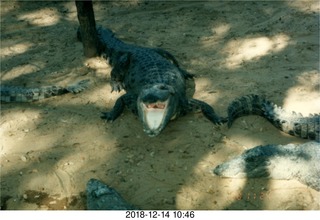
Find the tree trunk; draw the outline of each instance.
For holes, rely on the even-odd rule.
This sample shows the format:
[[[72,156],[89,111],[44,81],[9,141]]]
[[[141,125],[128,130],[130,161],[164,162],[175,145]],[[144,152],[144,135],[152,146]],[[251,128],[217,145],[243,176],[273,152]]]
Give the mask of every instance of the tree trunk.
[[[84,55],[87,57],[93,57],[98,55],[99,53],[99,45],[96,28],[94,13],[92,4],[92,0],[82,1],[78,1],[76,0],[75,2],[77,10],[78,19],[80,24],[80,32],[81,38],[83,45],[84,51]]]

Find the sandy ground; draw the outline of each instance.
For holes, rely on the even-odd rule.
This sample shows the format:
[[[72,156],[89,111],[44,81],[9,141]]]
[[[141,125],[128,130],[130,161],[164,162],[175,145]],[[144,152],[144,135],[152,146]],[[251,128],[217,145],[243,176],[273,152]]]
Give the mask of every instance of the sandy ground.
[[[251,116],[239,118],[229,130],[226,126],[215,126],[200,114],[190,114],[171,122],[159,136],[152,138],[146,136],[138,119],[128,110],[111,125],[100,119],[100,112],[110,109],[121,94],[110,93],[110,66],[101,58],[86,59],[83,55],[82,44],[76,40],[77,18],[74,2],[1,2],[1,83],[33,87],[48,85],[66,85],[82,79],[91,79],[91,86],[82,93],[76,95],[70,94],[27,104],[1,104],[1,209],[85,209],[85,185],[90,178],[96,178],[115,188],[131,203],[142,209],[208,209],[212,210],[231,209],[320,209],[320,193],[294,180],[242,179],[224,179],[213,175],[212,170],[215,166],[257,145],[274,144],[301,143],[306,141],[282,133],[261,117]],[[111,28],[124,41],[150,47],[161,47],[171,52],[180,62],[183,68],[196,75],[195,80],[188,83],[188,94],[211,104],[220,115],[225,116],[228,104],[239,96],[254,93],[263,95],[280,106],[305,114],[320,112],[319,83],[319,2],[315,1],[298,3],[290,2],[153,2],[131,1],[127,2],[95,2],[94,7],[97,24]]]

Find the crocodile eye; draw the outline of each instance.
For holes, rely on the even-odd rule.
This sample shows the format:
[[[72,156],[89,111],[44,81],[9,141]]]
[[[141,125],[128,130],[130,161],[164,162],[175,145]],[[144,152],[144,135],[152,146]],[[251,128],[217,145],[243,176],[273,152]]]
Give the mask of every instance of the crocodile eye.
[[[171,86],[165,85],[157,85],[157,89],[165,91],[167,91],[172,94],[176,93],[175,92],[175,91]]]
[[[163,90],[168,90],[168,88],[164,85],[160,85],[159,84],[158,89]]]

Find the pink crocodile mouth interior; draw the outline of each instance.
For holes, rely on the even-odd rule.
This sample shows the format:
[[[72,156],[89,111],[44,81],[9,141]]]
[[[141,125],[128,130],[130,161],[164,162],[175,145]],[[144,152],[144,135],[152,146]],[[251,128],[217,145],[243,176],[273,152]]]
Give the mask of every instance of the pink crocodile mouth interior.
[[[149,110],[150,108],[157,109],[165,109],[166,105],[166,103],[164,102],[158,102],[156,103],[146,104],[146,106]]]
[[[157,102],[153,103],[143,104],[144,120],[147,124],[148,128],[152,130],[156,130],[160,128],[166,116],[168,101],[164,101],[166,102]]]

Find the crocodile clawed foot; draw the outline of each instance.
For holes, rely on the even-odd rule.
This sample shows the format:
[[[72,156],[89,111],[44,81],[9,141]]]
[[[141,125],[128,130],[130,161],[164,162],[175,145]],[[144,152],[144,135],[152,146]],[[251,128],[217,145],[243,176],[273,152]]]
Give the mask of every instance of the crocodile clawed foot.
[[[192,79],[196,76],[195,75],[190,73],[183,69],[179,68],[179,69],[182,73],[185,79]]]
[[[84,90],[88,87],[90,80],[88,79],[86,79],[68,86],[67,88],[66,86],[67,91],[68,91],[75,94],[78,93],[82,92]]]
[[[122,82],[113,81],[111,82],[111,86],[112,88],[111,93],[115,91],[118,92],[120,92],[123,88],[124,90],[124,86]]]
[[[227,118],[217,117],[219,118],[215,118],[212,122],[217,125],[222,125],[226,123],[227,121],[228,123],[228,118]]]
[[[114,118],[111,112],[100,112],[103,114],[99,117],[102,119],[106,120],[108,122],[113,122],[114,120]]]
[[[228,117],[222,117],[224,118],[220,118],[220,123],[219,124],[221,125],[227,123],[229,121]]]

